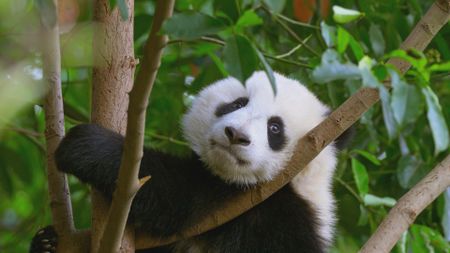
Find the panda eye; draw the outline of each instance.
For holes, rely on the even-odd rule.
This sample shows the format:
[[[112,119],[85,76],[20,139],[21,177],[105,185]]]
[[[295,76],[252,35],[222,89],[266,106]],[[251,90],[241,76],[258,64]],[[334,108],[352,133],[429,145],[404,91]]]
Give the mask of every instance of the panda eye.
[[[271,149],[275,151],[279,151],[282,150],[285,145],[287,141],[287,138],[285,134],[285,128],[284,123],[281,117],[277,116],[273,116],[268,120],[267,124],[267,128],[268,142]]]
[[[237,109],[241,109],[240,108],[244,107],[244,105],[243,101],[236,101],[232,104],[233,108]]]
[[[215,115],[218,117],[220,117],[227,114],[235,111],[244,107],[248,104],[249,100],[247,97],[241,97],[237,99],[230,103],[220,105],[217,109],[216,108]]]
[[[279,134],[281,132],[281,128],[279,124],[275,123],[271,123],[269,126],[269,129],[271,133],[275,134]]]

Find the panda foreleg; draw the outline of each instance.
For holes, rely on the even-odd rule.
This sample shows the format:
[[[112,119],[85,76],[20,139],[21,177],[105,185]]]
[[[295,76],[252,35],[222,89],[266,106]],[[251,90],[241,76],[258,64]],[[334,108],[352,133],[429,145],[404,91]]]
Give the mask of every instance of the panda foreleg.
[[[66,173],[74,175],[83,182],[91,185],[102,192],[108,197],[111,197],[114,190],[122,155],[123,137],[118,134],[94,124],[83,124],[75,127],[70,130],[60,144],[55,153],[55,159],[58,169]]]

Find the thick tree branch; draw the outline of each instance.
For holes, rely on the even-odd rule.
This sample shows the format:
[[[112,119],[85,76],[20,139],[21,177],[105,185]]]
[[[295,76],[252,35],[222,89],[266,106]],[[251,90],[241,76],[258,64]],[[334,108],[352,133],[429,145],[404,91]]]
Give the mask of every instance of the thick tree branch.
[[[127,116],[128,94],[132,85],[135,66],[133,39],[133,18],[134,0],[128,0],[126,2],[130,14],[128,20],[123,20],[120,15],[117,9],[110,10],[108,0],[96,0],[94,3],[94,20],[96,23],[96,30],[93,41],[94,62],[93,77],[92,104],[92,122],[119,133],[125,134]],[[93,189],[92,194],[92,210],[91,247],[90,252],[97,252],[100,246],[100,240],[103,234],[106,218],[109,208],[109,202],[105,200],[102,194]],[[132,227],[127,229],[122,242],[122,252],[134,252],[134,230]]]
[[[46,128],[45,133],[47,152],[48,189],[50,197],[50,204],[53,222],[56,230],[62,242],[66,242],[75,231],[72,212],[69,189],[65,174],[57,170],[54,158],[54,153],[64,135],[64,117],[60,75],[61,71],[60,57],[59,28],[57,22],[52,25],[48,23],[42,26],[42,32],[43,70],[44,80],[47,84],[48,91],[44,103]],[[56,7],[56,1],[53,1]]]
[[[297,145],[296,151],[283,172],[272,181],[249,190],[228,200],[222,209],[212,210],[207,218],[195,226],[184,231],[180,231],[179,235],[171,238],[152,238],[147,234],[137,234],[136,241],[137,248],[148,248],[170,243],[183,238],[187,238],[207,231],[221,225],[230,220],[238,216],[264,200],[289,182],[296,175],[315,157],[319,154],[321,150],[340,135],[362,116],[367,110],[379,100],[378,90],[370,88],[362,88],[352,96],[337,109],[326,119],[300,140]],[[449,16],[449,4],[450,0],[438,0],[430,9],[416,26],[411,34],[404,42],[401,47],[405,49],[410,48],[415,48],[422,51],[428,44],[436,33],[447,23]],[[400,69],[402,73],[406,72],[409,66],[401,60],[393,59],[387,62]],[[427,30],[422,28],[427,26]]]
[[[118,252],[120,246],[120,242],[126,223],[132,200],[144,181],[139,181],[138,175],[143,152],[146,110],[149,98],[161,60],[162,51],[168,40],[166,35],[159,34],[163,21],[172,15],[175,0],[158,0],[157,3],[151,31],[144,49],[144,56],[140,70],[137,75],[133,88],[130,93],[130,101],[128,109],[128,121],[126,134],[124,142],[124,150],[116,188],[107,221],[104,234],[100,244],[100,253]]]
[[[360,251],[362,253],[378,253],[389,252],[393,248],[400,237],[414,221],[419,214],[434,200],[445,190],[450,186],[450,155],[449,155],[440,163],[425,177],[398,201],[396,205],[392,208],[387,216],[379,226],[375,232]]]

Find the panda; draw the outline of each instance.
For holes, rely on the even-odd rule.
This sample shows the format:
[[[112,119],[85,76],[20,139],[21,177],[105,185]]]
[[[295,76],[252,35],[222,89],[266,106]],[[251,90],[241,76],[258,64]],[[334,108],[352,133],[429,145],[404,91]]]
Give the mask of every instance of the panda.
[[[297,141],[326,117],[330,109],[305,87],[296,81],[275,73],[277,92],[275,96],[267,75],[261,71],[257,71],[243,84],[235,78],[230,77],[216,82],[202,90],[197,96],[182,120],[182,131],[193,152],[189,158],[181,158],[150,149],[145,149],[138,177],[153,176],[136,195],[129,214],[129,221],[138,229],[159,237],[171,236],[184,229],[195,225],[213,210],[221,207],[226,199],[258,184],[272,180],[285,166],[295,150]],[[336,145],[329,145],[301,172],[287,185],[260,204],[231,221],[206,233],[159,248],[141,252],[206,253],[314,253],[326,252],[333,239],[335,220],[335,202],[331,191],[333,174],[336,164]],[[60,144],[55,154],[58,170],[72,175],[103,193],[108,199],[112,199],[123,150],[123,136],[94,124],[84,124],[72,128]],[[40,238],[48,232],[43,230],[32,241],[31,252],[41,252]]]

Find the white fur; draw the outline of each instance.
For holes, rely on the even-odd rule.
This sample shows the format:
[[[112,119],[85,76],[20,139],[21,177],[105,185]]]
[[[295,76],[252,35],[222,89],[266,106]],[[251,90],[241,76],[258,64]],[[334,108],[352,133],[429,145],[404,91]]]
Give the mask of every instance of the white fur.
[[[186,138],[193,149],[208,166],[212,172],[226,181],[246,185],[257,183],[270,180],[282,170],[291,156],[299,139],[324,119],[329,109],[317,99],[313,94],[297,81],[275,74],[278,95],[274,96],[270,83],[265,73],[261,71],[253,74],[244,85],[234,78],[228,78],[217,82],[207,87],[199,93],[183,120],[183,130]],[[327,147],[298,175],[291,182],[296,192],[309,201],[317,211],[321,224],[319,232],[324,239],[331,240],[335,221],[333,214],[334,208],[334,201],[331,191],[331,183],[336,161],[333,147]],[[280,116],[284,123],[287,142],[283,149],[279,151],[274,151],[269,147],[267,133],[267,120],[273,116]],[[216,109],[219,105],[232,102],[240,97],[248,97],[249,101],[246,106],[233,112],[220,117],[215,116]],[[235,145],[230,145],[224,131],[228,125],[247,135],[251,142],[249,146]],[[246,164],[239,163],[238,159],[246,161]],[[212,141],[219,145],[211,145]]]

